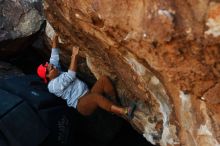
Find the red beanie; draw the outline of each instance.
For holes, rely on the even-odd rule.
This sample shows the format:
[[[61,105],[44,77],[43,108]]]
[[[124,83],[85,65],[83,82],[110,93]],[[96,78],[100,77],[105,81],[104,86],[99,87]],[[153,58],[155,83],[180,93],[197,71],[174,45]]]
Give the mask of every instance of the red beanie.
[[[43,80],[46,84],[48,82],[46,76],[46,67],[48,66],[48,62],[46,62],[45,65],[42,64],[38,66],[37,71],[38,76],[42,79],[43,79]]]

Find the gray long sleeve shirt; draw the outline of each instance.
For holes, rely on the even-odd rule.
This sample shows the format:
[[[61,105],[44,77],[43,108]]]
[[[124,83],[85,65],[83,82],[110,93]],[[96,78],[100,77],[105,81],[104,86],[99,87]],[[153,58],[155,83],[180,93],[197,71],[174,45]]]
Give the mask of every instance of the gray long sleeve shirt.
[[[78,101],[79,98],[87,93],[89,89],[88,89],[87,85],[76,77],[76,72],[69,70],[67,71],[69,72],[61,72],[60,75],[49,82],[48,85],[49,92],[54,94],[57,96],[62,98],[67,101],[67,104],[68,106],[76,108]],[[57,48],[52,48],[52,50],[50,60],[50,64],[52,64],[58,68],[60,71],[61,69],[59,62],[59,49]]]

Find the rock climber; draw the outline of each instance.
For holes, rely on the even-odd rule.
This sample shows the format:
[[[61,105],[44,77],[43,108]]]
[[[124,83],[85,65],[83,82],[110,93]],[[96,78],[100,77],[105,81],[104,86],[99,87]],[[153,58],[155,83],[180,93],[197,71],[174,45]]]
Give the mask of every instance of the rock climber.
[[[58,35],[55,35],[52,41],[52,48],[49,63],[47,62],[38,66],[37,71],[38,76],[46,83],[49,91],[50,92],[63,99],[66,100],[68,107],[74,107],[80,113],[85,116],[91,115],[97,108],[100,108],[107,111],[126,118],[126,119],[130,120],[133,118],[133,114],[136,107],[134,103],[127,107],[122,107],[117,105],[113,102],[107,98],[103,96],[104,94],[112,97],[116,97],[116,92],[110,80],[107,76],[103,76],[98,79],[90,91],[85,83],[76,77],[77,66],[77,62],[79,47],[72,47],[71,61],[67,72],[62,72],[59,61]]]

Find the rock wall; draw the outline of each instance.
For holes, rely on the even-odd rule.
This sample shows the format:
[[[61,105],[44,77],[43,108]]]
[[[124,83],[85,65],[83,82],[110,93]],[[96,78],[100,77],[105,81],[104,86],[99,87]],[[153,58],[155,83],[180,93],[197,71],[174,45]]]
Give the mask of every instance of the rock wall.
[[[0,0],[0,58],[8,58],[8,56],[10,56],[14,55],[29,45],[31,41],[30,36],[34,34],[39,31],[44,21],[42,8],[42,1],[40,0]]]
[[[62,51],[62,61],[68,65],[71,48],[74,44],[80,46],[80,55],[86,59],[88,66],[97,79],[103,74],[111,77],[115,84],[122,104],[127,105],[132,101],[138,102],[138,109],[135,114],[135,118],[131,122],[134,128],[142,134],[149,141],[153,144],[158,144],[162,146],[219,146],[220,140],[220,60],[220,2],[215,0],[188,0],[184,1],[180,0],[173,1],[169,0],[164,1],[156,0],[157,1],[145,0],[141,1],[137,0],[128,1],[124,0],[119,1],[117,0],[67,0],[63,1],[59,0],[44,0],[44,7],[45,13],[48,23],[47,32],[48,36],[52,36],[54,32],[59,33]]]

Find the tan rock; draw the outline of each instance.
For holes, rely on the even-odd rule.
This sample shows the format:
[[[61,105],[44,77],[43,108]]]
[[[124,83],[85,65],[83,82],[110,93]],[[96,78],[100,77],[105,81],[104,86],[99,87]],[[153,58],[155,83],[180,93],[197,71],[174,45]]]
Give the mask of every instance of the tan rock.
[[[220,60],[219,54],[220,50],[219,25],[219,3],[206,0],[202,1],[154,1],[146,0],[142,1],[136,0],[129,1],[107,0],[90,0],[86,1],[82,0],[68,0],[64,1],[56,0],[45,0],[45,14],[49,23],[60,36],[63,48],[69,48],[74,45],[79,45],[81,49],[79,54],[87,59],[87,65],[97,78],[103,74],[108,75],[113,79],[116,85],[122,104],[127,105],[131,100],[135,100],[138,104],[138,109],[135,114],[134,118],[131,122],[135,129],[142,133],[145,138],[153,144],[158,144],[162,146],[175,146],[179,145],[190,146],[202,145],[207,146],[219,146],[220,142],[219,92],[220,72],[219,64]],[[65,62],[70,54],[66,53],[63,58]]]

